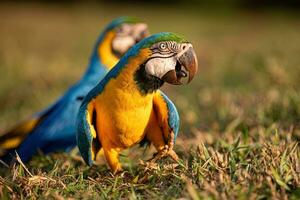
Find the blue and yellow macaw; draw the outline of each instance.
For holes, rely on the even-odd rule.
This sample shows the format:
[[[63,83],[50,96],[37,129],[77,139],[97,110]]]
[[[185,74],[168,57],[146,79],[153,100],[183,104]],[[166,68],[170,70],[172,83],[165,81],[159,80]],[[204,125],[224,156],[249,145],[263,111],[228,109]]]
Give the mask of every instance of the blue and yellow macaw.
[[[55,103],[43,111],[34,115],[16,126],[12,129],[0,137],[0,149],[6,153],[0,158],[9,164],[17,151],[22,161],[26,161],[32,157],[39,148],[44,154],[59,150],[68,151],[76,146],[76,128],[75,124],[78,111],[83,99],[86,95],[106,74],[119,60],[119,59],[129,48],[148,35],[148,29],[146,24],[141,22],[134,18],[128,17],[122,17],[113,21],[105,29],[98,39],[93,51],[88,68],[81,80],[74,85]]]
[[[172,33],[159,33],[145,39],[138,43],[128,51],[97,86],[92,89],[84,99],[79,111],[77,122],[77,143],[81,154],[83,158],[88,165],[92,165],[98,153],[102,148],[106,159],[114,174],[122,169],[118,159],[119,152],[138,143],[144,143],[145,141],[154,145],[158,152],[154,159],[166,156],[170,156],[177,161],[178,157],[172,148],[178,133],[179,125],[179,117],[175,106],[162,92],[158,90],[165,82],[172,84],[178,85],[182,84],[182,78],[189,76],[188,82],[192,80],[198,68],[197,59],[192,45],[184,39]]]

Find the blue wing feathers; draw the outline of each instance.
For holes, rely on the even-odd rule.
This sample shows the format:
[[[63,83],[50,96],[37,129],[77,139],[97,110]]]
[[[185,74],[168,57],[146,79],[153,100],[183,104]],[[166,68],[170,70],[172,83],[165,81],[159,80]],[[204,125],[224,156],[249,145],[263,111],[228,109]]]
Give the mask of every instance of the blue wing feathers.
[[[15,150],[19,154],[20,158],[25,162],[29,160],[37,151],[39,149],[44,153],[48,153],[59,150],[67,151],[70,150],[76,146],[76,120],[79,109],[82,102],[76,98],[79,96],[85,96],[97,83],[101,78],[105,76],[106,72],[104,69],[102,74],[94,74],[93,76],[89,75],[89,77],[84,78],[77,84],[72,87],[55,103],[43,111],[33,116],[42,119],[39,123],[28,135],[22,142],[18,148],[10,150],[5,154],[9,155],[14,154]],[[3,156],[7,157],[12,158],[12,156]],[[5,159],[9,162],[10,162],[10,159]],[[97,67],[101,68],[100,66]]]
[[[88,94],[88,95],[83,101],[87,107],[89,101],[103,90],[106,83],[112,78],[116,77],[121,70],[128,57],[137,53],[136,47],[131,49],[131,54],[127,54],[119,64],[111,70],[108,76],[104,76],[107,74],[107,69],[101,62],[98,56],[98,46],[104,37],[107,31],[112,29],[120,24],[132,21],[134,23],[134,19],[124,17],[113,21],[104,31],[99,37],[96,43],[93,53],[91,57],[89,66],[86,72],[80,81],[72,87],[54,104],[43,111],[32,117],[43,118],[33,130],[29,133],[25,139],[17,149],[13,149],[6,154],[8,155],[17,151],[23,161],[26,161],[32,157],[36,152],[39,149],[46,153],[57,150],[63,150],[67,151],[76,146],[76,118],[78,121],[78,127],[77,141],[82,148],[89,149],[93,138],[90,131],[88,122],[86,120],[86,111],[84,107],[80,110],[81,101],[78,101],[77,96],[84,97]],[[89,165],[92,163],[90,151],[86,151],[84,157]],[[97,85],[100,79],[102,83]],[[78,110],[79,115],[77,119]]]
[[[168,109],[168,121],[169,125],[172,129],[174,132],[175,138],[174,143],[176,139],[179,131],[180,121],[179,115],[177,110],[173,102],[161,91],[160,92],[160,93],[167,105]]]
[[[94,163],[93,162],[91,152],[92,139],[92,134],[90,130],[90,127],[86,119],[87,119],[87,112],[88,112],[87,108],[87,104],[83,104],[80,109],[79,112],[77,120],[77,135],[76,133],[77,144],[81,154],[85,162],[90,166]]]
[[[175,143],[179,130],[180,120],[178,112],[173,102],[160,90],[159,91],[160,95],[164,98],[163,99],[167,106],[168,112],[168,124],[170,128],[174,131],[175,138],[174,139],[174,143]],[[147,138],[145,138],[140,142],[140,146],[143,147],[147,147],[150,143]]]

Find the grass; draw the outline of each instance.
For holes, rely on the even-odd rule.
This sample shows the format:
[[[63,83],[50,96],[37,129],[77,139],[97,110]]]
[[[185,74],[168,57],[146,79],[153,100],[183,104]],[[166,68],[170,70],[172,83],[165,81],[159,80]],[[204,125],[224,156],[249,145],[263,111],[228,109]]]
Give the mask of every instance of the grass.
[[[201,199],[300,199],[300,150],[299,146],[300,132],[300,58],[300,29],[298,16],[276,13],[257,13],[234,11],[224,13],[202,12],[191,12],[177,8],[158,8],[156,14],[137,6],[124,7],[116,6],[95,6],[91,7],[74,5],[70,7],[4,4],[0,7],[0,78],[0,132],[51,103],[83,73],[93,43],[101,27],[112,18],[121,15],[133,13],[148,22],[152,31],[157,32],[162,30],[177,32],[187,36],[197,50],[201,67],[199,75],[190,85],[179,87],[168,86],[163,88],[179,109],[181,120],[181,130],[175,149],[181,159],[179,164],[166,159],[155,165],[147,166],[138,159],[146,160],[153,153],[152,149],[145,152],[136,147],[123,153],[122,160],[125,167],[125,172],[114,177],[103,162],[90,168],[85,165],[74,151],[71,155],[63,153],[36,156],[31,162],[25,163],[25,167],[19,164],[9,169],[1,166],[0,173],[0,196],[4,199],[51,199],[78,198],[93,199],[98,198],[117,199],[121,198],[132,199],[174,199],[178,198]]]

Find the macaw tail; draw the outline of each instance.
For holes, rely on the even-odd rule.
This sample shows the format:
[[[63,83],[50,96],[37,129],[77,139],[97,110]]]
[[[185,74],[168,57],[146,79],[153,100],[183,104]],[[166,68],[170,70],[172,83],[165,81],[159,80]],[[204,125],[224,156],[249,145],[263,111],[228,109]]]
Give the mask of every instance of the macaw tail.
[[[9,150],[13,150],[19,147],[19,146],[24,140],[41,122],[46,119],[48,115],[52,113],[59,106],[61,101],[57,101],[56,103],[48,107],[48,108],[41,112],[32,116],[32,117],[25,120],[15,126],[7,132],[3,134],[1,134],[0,139],[0,157],[1,157],[9,152]]]
[[[0,156],[4,155],[7,151],[8,150],[17,148],[26,137],[29,133],[31,133],[33,129],[37,126],[40,121],[41,118],[33,118],[26,120],[18,124],[7,132],[1,135],[0,138]]]

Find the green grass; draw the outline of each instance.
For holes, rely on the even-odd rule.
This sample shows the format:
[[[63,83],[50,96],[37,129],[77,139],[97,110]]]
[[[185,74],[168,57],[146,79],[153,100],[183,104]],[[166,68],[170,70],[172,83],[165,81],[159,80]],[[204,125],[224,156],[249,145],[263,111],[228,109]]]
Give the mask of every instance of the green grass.
[[[0,166],[0,196],[4,199],[46,199],[80,198],[93,199],[98,198],[117,199],[121,198],[132,199],[174,199],[178,198],[203,199],[300,199],[300,150],[299,146],[300,132],[300,58],[300,36],[299,16],[276,13],[257,13],[233,11],[221,13],[215,13],[202,10],[190,12],[186,9],[159,7],[154,16],[151,9],[143,9],[138,6],[114,6],[87,6],[75,5],[71,7],[45,6],[26,6],[7,4],[0,7],[0,111],[0,133],[15,123],[50,104],[66,89],[79,78],[85,69],[92,46],[102,26],[113,18],[122,15],[135,15],[148,22],[152,32],[169,31],[181,33],[193,42],[199,56],[200,70],[197,78],[189,85],[179,87],[167,86],[163,88],[179,109],[181,120],[181,130],[175,149],[181,159],[179,164],[166,159],[153,166],[145,166],[138,159],[145,160],[153,153],[152,149],[145,152],[137,147],[125,152],[122,161],[125,167],[125,172],[116,176],[112,175],[103,162],[90,168],[83,163],[76,153],[69,155],[62,153],[36,156],[25,168],[21,165],[17,165],[10,169]]]

